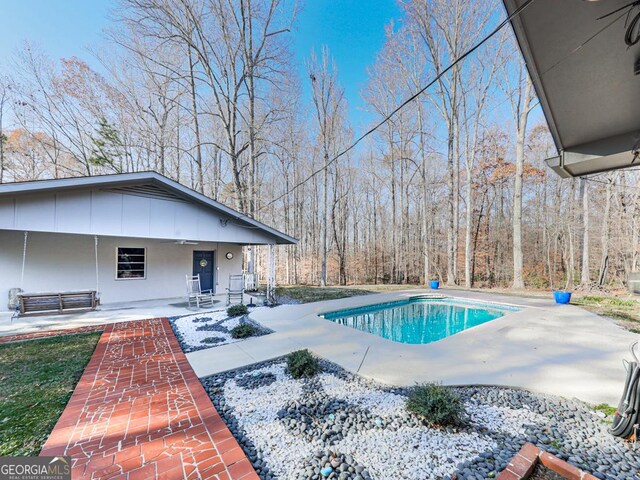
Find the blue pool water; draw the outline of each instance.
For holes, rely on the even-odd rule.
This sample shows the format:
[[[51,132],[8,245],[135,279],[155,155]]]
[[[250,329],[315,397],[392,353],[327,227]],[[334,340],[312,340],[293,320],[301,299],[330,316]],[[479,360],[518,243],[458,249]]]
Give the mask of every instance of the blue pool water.
[[[435,299],[413,298],[412,299],[332,312],[323,315],[325,319],[398,342],[413,344],[424,344],[436,341],[503,316],[509,312],[518,311],[517,307],[459,301],[450,299]]]

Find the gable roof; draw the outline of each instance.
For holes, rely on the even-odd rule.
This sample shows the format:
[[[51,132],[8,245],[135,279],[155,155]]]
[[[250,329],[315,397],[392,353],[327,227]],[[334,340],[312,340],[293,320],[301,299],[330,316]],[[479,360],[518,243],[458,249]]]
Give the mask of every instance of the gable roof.
[[[629,27],[627,19],[629,0],[586,1],[572,0],[534,0],[511,21],[512,26],[560,156],[546,160],[547,164],[562,177],[573,177],[633,166],[633,151],[640,139],[640,110],[636,107],[640,96],[640,76],[634,73],[634,62],[640,62],[640,43],[629,47],[625,43],[625,32]],[[529,0],[502,0],[508,13],[512,13]]]
[[[77,177],[20,182],[0,184],[0,198],[10,196],[33,193],[53,193],[57,191],[91,188],[112,189],[126,189],[128,193],[144,196],[160,196],[187,201],[198,204],[229,217],[248,226],[258,229],[276,238],[276,244],[296,244],[298,240],[265,224],[243,214],[158,173],[149,171],[84,177]]]

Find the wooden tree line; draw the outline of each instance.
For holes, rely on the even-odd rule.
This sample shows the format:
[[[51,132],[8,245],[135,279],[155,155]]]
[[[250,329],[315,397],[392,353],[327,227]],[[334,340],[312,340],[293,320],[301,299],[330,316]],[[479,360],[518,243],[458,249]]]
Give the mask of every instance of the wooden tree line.
[[[311,53],[303,66],[294,64],[291,46],[298,5],[284,0],[121,0],[114,12],[114,27],[107,32],[106,46],[93,54],[92,65],[76,57],[54,61],[37,46],[25,45],[5,67],[0,80],[0,182],[110,173],[154,170],[301,239],[298,245],[279,249],[278,280],[284,283],[337,284],[362,283],[421,283],[433,278],[464,286],[565,287],[603,288],[624,286],[628,273],[640,267],[640,182],[634,169],[582,179],[562,180],[543,166],[543,160],[556,152],[538,109],[535,94],[510,31],[506,28],[475,53],[443,75],[425,93],[391,116],[395,108],[433,79],[492,29],[501,5],[497,0],[401,0],[402,19],[387,26],[385,44],[368,70],[368,80],[361,93],[373,124],[387,120],[355,148],[344,153],[357,136],[348,119],[348,106],[336,66],[327,47]],[[265,271],[264,252],[253,248],[247,257],[247,269]]]

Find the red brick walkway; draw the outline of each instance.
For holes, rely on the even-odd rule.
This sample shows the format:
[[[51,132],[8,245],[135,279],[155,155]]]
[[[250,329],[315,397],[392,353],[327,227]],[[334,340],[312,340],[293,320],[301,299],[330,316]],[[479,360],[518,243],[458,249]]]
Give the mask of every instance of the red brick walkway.
[[[43,448],[41,455],[70,455],[73,461],[72,479],[197,479],[233,479],[254,480],[258,478],[250,463],[217,412],[181,350],[166,318],[108,325],[66,408]]]
[[[106,327],[103,323],[99,325],[94,325],[74,328],[40,331],[20,334],[0,336],[0,344],[10,343],[30,340],[49,337],[95,332],[100,331],[104,331]]]

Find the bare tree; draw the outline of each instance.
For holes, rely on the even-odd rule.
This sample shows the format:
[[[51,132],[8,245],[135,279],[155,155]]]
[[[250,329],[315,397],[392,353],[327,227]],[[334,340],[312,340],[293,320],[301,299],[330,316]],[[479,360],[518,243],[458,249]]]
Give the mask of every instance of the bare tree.
[[[203,166],[202,149],[198,108],[197,97],[195,74],[195,67],[191,45],[186,45],[189,73],[188,71],[189,92],[191,103],[191,112],[193,120],[193,126],[195,138],[195,143],[194,147],[196,152],[195,159],[197,173],[196,176],[196,188],[200,193],[204,193],[204,179]]]
[[[466,2],[462,0],[448,1],[440,0],[425,2],[406,0],[401,3],[409,22],[423,40],[433,74],[438,75],[474,43],[482,33],[484,26],[490,17],[490,10],[486,2]],[[437,96],[434,96],[434,105],[446,123],[447,133],[446,146],[448,194],[447,253],[447,284],[457,284],[457,241],[459,218],[459,178],[458,171],[460,136],[460,114],[462,66],[456,63],[447,75],[439,78]]]
[[[345,102],[343,89],[338,83],[336,67],[327,48],[323,47],[319,59],[313,51],[307,66],[312,88],[312,97],[318,132],[318,141],[323,161],[322,175],[323,180],[322,191],[322,219],[321,276],[320,280],[322,287],[327,285],[328,226],[329,216],[329,178],[330,158],[337,154],[340,131],[343,127]]]
[[[521,62],[518,67],[517,83],[515,87],[510,93],[510,101],[516,128],[515,163],[513,202],[513,288],[520,289],[524,288],[523,268],[522,221],[522,205],[525,151],[525,144],[529,114],[535,106],[535,97],[532,83]]]
[[[590,283],[590,276],[589,257],[590,253],[589,242],[589,190],[587,182],[583,177],[580,187],[582,202],[582,216],[583,222],[582,227],[583,231],[582,242],[581,277],[581,286],[588,287]]]
[[[614,180],[614,174],[610,173],[607,177],[605,195],[605,206],[602,217],[601,228],[601,259],[598,278],[598,286],[602,287],[605,285],[609,262],[610,236],[611,201],[612,195],[612,188]]]
[[[473,215],[474,211],[473,198],[473,170],[475,166],[478,150],[479,134],[488,97],[501,61],[501,53],[506,40],[506,35],[502,34],[495,43],[490,44],[487,48],[491,48],[493,54],[488,56],[479,55],[477,60],[469,65],[467,69],[468,73],[465,79],[461,79],[460,89],[462,93],[461,110],[464,121],[463,126],[465,133],[465,144],[464,165],[466,173],[465,192],[466,215],[465,220],[465,288],[471,288],[473,284],[472,267],[473,258],[472,245]]]
[[[7,140],[7,136],[5,135],[4,120],[5,107],[8,100],[8,95],[9,83],[7,79],[0,77],[0,183],[3,183],[6,168],[5,161],[5,155],[4,146]]]
[[[100,109],[103,98],[100,93],[104,79],[90,69],[82,62],[76,59],[63,60],[58,71],[55,65],[45,54],[35,47],[27,45],[18,53],[15,65],[15,74],[12,85],[14,100],[19,107],[16,113],[16,120],[28,131],[32,130],[26,126],[33,123],[37,125],[36,129],[47,134],[39,137],[51,142],[45,152],[54,152],[52,158],[56,177],[62,174],[79,174],[92,175],[93,167],[91,162],[92,136],[95,129],[96,112]],[[75,160],[73,164],[58,165],[57,160],[61,151]],[[91,86],[91,88],[75,88],[79,86]]]

